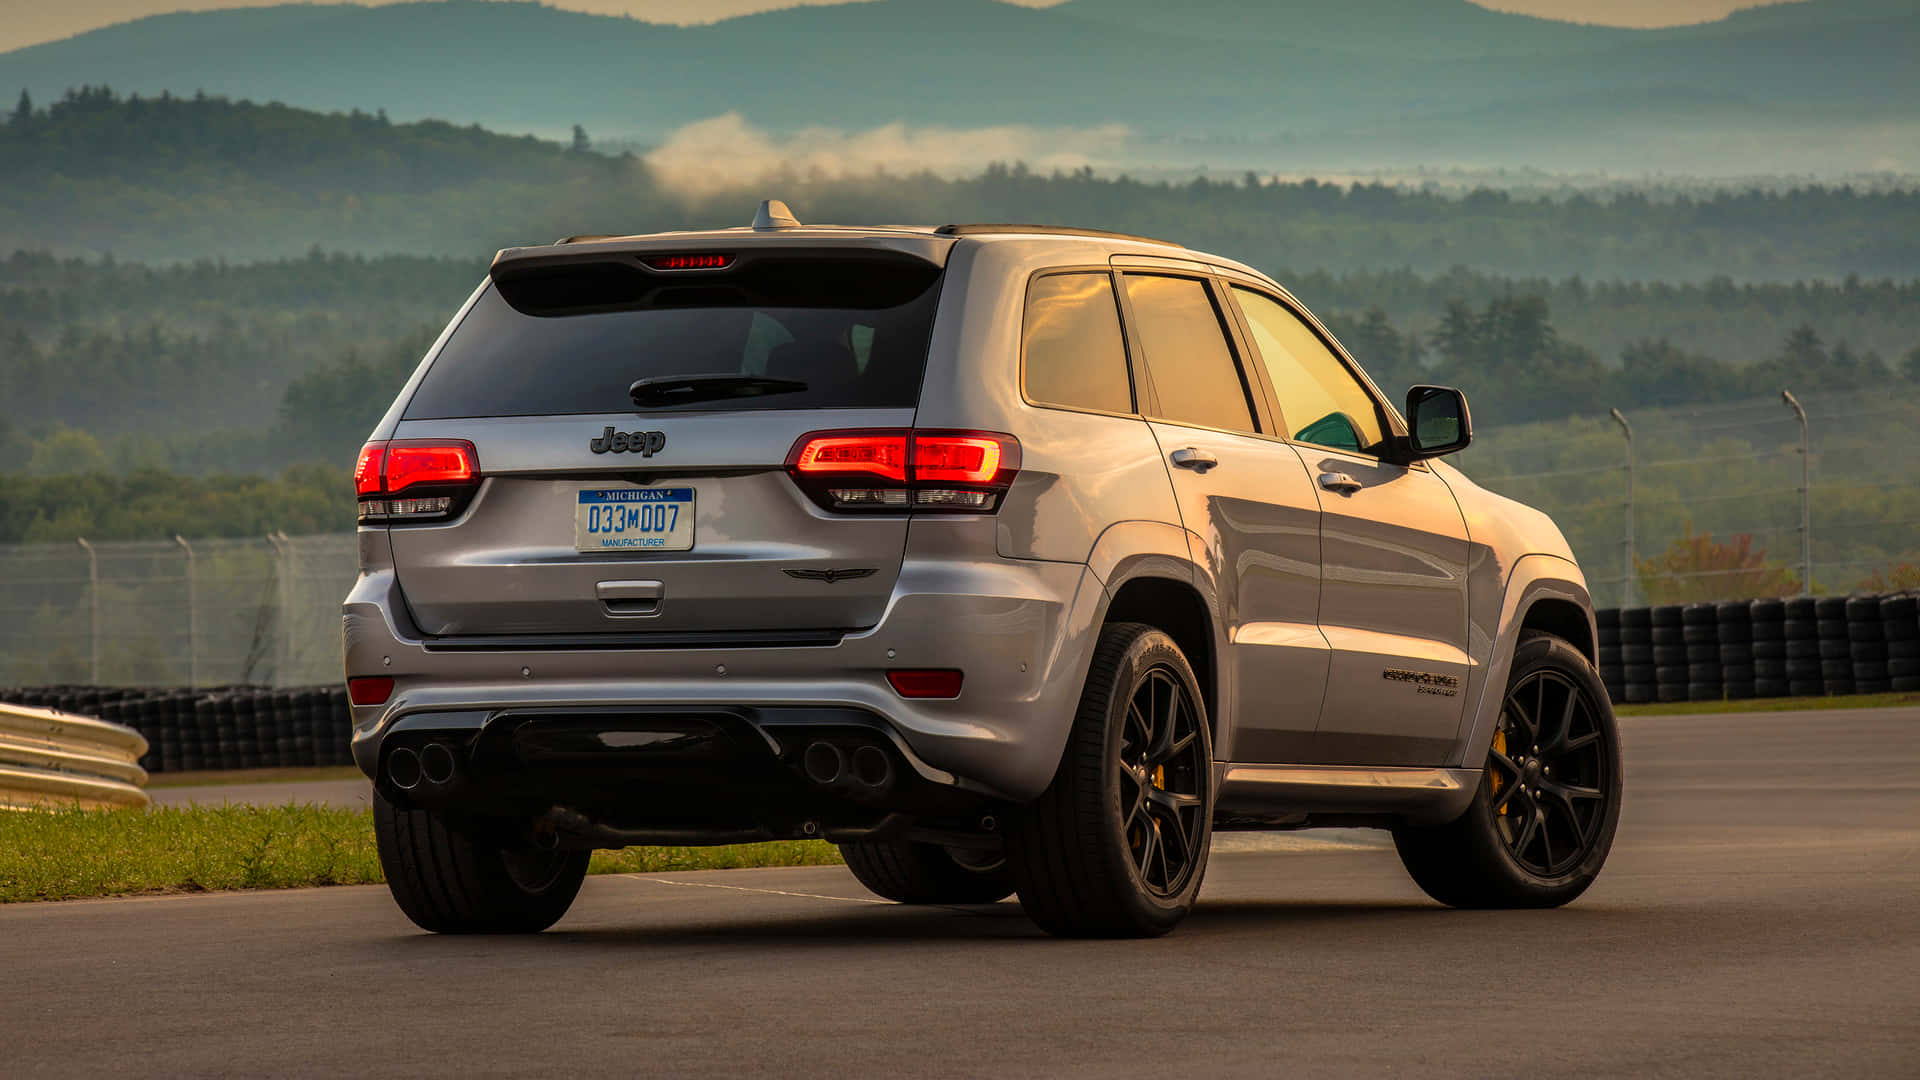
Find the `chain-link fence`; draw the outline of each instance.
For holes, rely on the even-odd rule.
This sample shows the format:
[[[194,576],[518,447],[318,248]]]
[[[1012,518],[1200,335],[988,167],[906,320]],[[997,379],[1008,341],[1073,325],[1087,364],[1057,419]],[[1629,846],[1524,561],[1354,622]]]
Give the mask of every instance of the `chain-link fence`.
[[[1599,401],[1588,416],[1528,425],[1483,427],[1457,463],[1479,483],[1540,508],[1557,520],[1584,566],[1598,607],[1791,595],[1801,592],[1809,567],[1815,592],[1889,591],[1920,586],[1920,402],[1862,393],[1805,393],[1807,456],[1797,413],[1777,398],[1630,413],[1617,423]],[[334,683],[341,673],[339,604],[355,577],[356,538],[343,534],[297,537],[0,546],[0,685],[210,686],[242,683],[283,687]],[[1803,462],[1810,489],[1802,500]]]
[[[1598,607],[1727,600],[1803,593],[1884,592],[1920,584],[1920,440],[1920,401],[1863,392],[1803,392],[1796,395],[1806,420],[1782,397],[1632,412],[1615,419],[1602,401],[1586,417],[1482,430],[1456,463],[1476,482],[1548,512],[1565,532],[1584,569]]]
[[[335,683],[341,678],[340,602],[356,577],[356,537],[343,534],[294,537],[108,542],[0,546],[0,685],[208,686],[234,684],[294,686]]]

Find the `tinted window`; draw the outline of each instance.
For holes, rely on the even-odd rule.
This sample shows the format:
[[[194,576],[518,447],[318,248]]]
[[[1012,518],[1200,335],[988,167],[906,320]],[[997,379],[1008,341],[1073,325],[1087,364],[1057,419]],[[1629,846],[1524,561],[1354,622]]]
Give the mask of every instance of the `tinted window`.
[[[1269,374],[1284,421],[1294,440],[1332,448],[1370,452],[1378,449],[1384,435],[1375,400],[1310,327],[1283,305],[1267,296],[1235,287],[1234,292],[1246,316],[1254,343]]]
[[[917,403],[939,291],[940,269],[918,260],[761,256],[721,273],[653,273],[630,263],[573,264],[496,279],[455,331],[406,408],[406,419],[632,412],[628,387],[639,378],[708,374],[759,375],[804,382],[805,391],[697,402],[671,408],[693,411],[913,406]]]
[[[1159,405],[1158,416],[1171,421],[1239,431],[1256,431],[1246,389],[1229,347],[1220,319],[1204,283],[1193,279],[1128,274],[1123,277],[1138,335]]]
[[[1033,281],[1029,289],[1024,328],[1024,387],[1033,402],[1127,414],[1134,410],[1126,357],[1111,279],[1107,273],[1051,274]]]

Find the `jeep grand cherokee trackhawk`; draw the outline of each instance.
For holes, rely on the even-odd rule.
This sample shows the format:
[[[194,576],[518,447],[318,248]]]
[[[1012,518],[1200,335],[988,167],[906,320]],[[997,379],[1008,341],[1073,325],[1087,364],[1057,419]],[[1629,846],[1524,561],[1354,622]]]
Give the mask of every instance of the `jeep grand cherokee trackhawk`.
[[[1044,929],[1062,935],[1153,935],[1171,930],[1195,903],[1214,830],[1383,826],[1418,885],[1444,904],[1475,907],[1552,907],[1586,890],[1607,856],[1619,812],[1622,764],[1610,704],[1595,671],[1591,602],[1566,541],[1545,515],[1483,490],[1438,458],[1468,445],[1470,416],[1458,390],[1416,385],[1398,412],[1287,290],[1240,263],[1133,236],[1043,226],[807,227],[770,201],[750,228],[572,240],[502,252],[375,429],[356,466],[361,574],[343,606],[355,760],[374,782],[379,849],[395,901],[416,924],[437,932],[540,931],[564,915],[595,848],[823,837],[874,893],[905,903],[1019,902]]]

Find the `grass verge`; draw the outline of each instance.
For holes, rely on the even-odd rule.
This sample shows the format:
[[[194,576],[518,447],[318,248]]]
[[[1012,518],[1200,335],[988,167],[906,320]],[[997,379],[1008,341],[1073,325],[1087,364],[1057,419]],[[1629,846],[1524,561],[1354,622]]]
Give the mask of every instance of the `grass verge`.
[[[165,807],[148,810],[66,810],[0,813],[0,903],[146,894],[383,883],[369,810],[300,806],[225,805],[216,807]],[[590,873],[621,873],[840,863],[837,849],[818,840],[699,848],[640,848],[594,853]]]
[[[1621,716],[1689,715],[1758,712],[1848,710],[1857,709],[1920,706],[1920,693],[1894,692],[1890,693],[1837,696],[1633,704],[1615,704],[1615,714]]]

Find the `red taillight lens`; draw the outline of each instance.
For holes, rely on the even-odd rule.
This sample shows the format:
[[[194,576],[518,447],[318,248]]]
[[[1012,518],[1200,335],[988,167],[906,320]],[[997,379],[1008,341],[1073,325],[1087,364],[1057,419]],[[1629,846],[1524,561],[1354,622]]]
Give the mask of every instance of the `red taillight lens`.
[[[711,270],[724,269],[732,263],[734,256],[725,254],[669,254],[644,257],[643,261],[649,267],[655,270]]]
[[[348,679],[349,697],[353,705],[375,705],[384,704],[390,697],[395,684],[394,677],[361,677]]]
[[[993,481],[999,472],[1003,454],[1000,437],[953,435],[916,435],[914,442],[914,476],[917,481],[927,483],[987,484]]]
[[[360,452],[354,471],[354,482],[357,495],[377,494],[381,489],[381,469],[386,449],[386,442],[373,442],[364,446]]]
[[[389,445],[383,472],[383,488],[388,493],[395,493],[414,485],[467,483],[476,477],[475,452],[471,443],[463,441],[428,443],[396,442]]]
[[[888,430],[814,432],[801,437],[788,457],[788,470],[802,490],[824,509],[844,512],[917,510],[959,512],[992,512],[1017,473],[1020,461],[1019,443],[1010,436],[991,432]]]
[[[897,693],[906,698],[923,699],[957,698],[961,692],[963,673],[958,670],[930,669],[889,670],[887,679]]]
[[[903,483],[907,480],[908,441],[904,433],[849,433],[804,437],[791,458],[791,467],[796,473],[817,475],[836,474],[869,474]]]
[[[464,440],[401,440],[372,442],[363,447],[354,471],[360,521],[427,521],[449,518],[462,510],[481,480],[474,444]],[[393,497],[405,490],[405,497]]]

